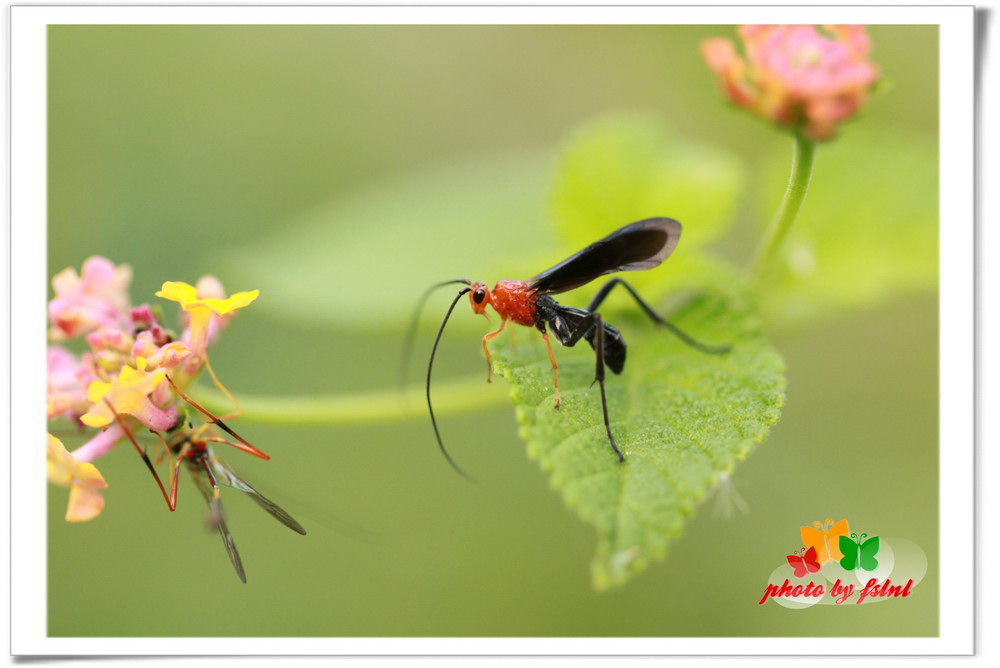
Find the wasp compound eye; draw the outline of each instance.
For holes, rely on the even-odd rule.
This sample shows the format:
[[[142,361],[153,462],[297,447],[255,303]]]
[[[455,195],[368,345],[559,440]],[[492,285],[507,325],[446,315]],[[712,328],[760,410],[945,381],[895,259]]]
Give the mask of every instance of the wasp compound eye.
[[[473,293],[473,299],[476,304],[480,304],[484,301],[486,294],[485,288],[477,288]]]

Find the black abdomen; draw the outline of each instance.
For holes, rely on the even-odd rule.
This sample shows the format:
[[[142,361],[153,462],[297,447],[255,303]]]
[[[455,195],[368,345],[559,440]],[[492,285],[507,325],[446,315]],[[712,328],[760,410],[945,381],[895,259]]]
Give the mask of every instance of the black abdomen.
[[[626,354],[626,344],[619,331],[614,327],[604,322],[604,361],[607,367],[617,374],[621,373],[625,364]],[[593,348],[594,346],[593,335],[587,336]]]
[[[543,295],[538,298],[536,306],[539,328],[543,329],[546,324],[559,342],[564,346],[572,347],[583,337],[596,351],[596,316],[586,310],[560,305],[550,297]],[[626,345],[618,329],[602,320],[604,336],[603,355],[605,365],[616,374],[622,372],[626,357]]]

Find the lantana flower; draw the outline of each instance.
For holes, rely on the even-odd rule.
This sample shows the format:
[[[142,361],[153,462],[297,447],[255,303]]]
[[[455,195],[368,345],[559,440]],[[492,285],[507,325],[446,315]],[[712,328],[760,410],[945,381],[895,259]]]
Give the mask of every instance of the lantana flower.
[[[47,417],[50,419],[60,415],[64,416],[72,421],[76,420],[89,409],[86,390],[93,378],[86,363],[77,359],[73,353],[61,346],[49,346],[48,354]]]
[[[701,50],[709,66],[718,77],[726,94],[732,102],[780,125],[802,130],[812,140],[825,140],[833,137],[839,124],[853,116],[864,104],[878,77],[878,68],[867,59],[871,48],[864,26],[854,25],[825,26],[825,35],[811,25],[742,25],[738,31],[746,53],[746,59],[740,56],[730,39],[712,38],[703,42]]]
[[[108,487],[102,475],[93,464],[79,461],[68,452],[60,440],[48,433],[47,438],[47,474],[49,482],[71,488],[65,520],[72,522],[86,521],[98,516],[106,503],[100,491]]]
[[[47,414],[50,419],[62,416],[82,426],[100,430],[70,454],[58,439],[48,437],[49,480],[71,488],[68,521],[88,520],[100,513],[104,501],[99,491],[108,485],[91,462],[109,451],[139,425],[155,431],[168,431],[177,425],[180,405],[185,401],[181,388],[190,383],[208,363],[207,347],[234,313],[256,299],[259,291],[241,292],[227,297],[221,283],[215,277],[203,277],[195,287],[183,282],[166,282],[158,295],[181,303],[183,334],[179,337],[160,323],[160,309],[144,304],[133,308],[126,293],[133,274],[130,268],[97,256],[86,259],[79,275],[70,267],[53,278],[54,299],[48,304],[52,339],[84,338],[90,349],[78,358],[67,347],[50,346],[48,358]]]
[[[166,410],[158,408],[149,397],[165,379],[166,371],[161,369],[151,373],[124,365],[116,377],[109,383],[98,381],[92,382],[88,389],[87,398],[93,405],[80,419],[87,426],[98,428],[107,426],[115,421],[115,413],[133,416],[150,429],[165,430],[175,426],[178,411],[172,407]]]
[[[171,341],[160,345],[156,344],[155,336],[151,331],[140,332],[132,349],[132,357],[137,360],[141,358],[145,360],[145,366],[146,370],[164,369],[171,373],[192,357],[192,352],[186,344],[180,341]]]
[[[67,268],[55,276],[52,281],[55,297],[49,304],[48,310],[50,320],[54,326],[53,338],[73,338],[84,335],[101,327],[118,328],[125,326],[128,321],[128,300],[127,291],[132,279],[132,269],[127,265],[116,266],[104,257],[94,256],[84,262],[79,276],[73,268]]]
[[[236,293],[229,297],[205,296],[205,292],[214,293],[217,282],[205,282],[201,294],[195,286],[182,282],[165,282],[156,296],[180,303],[188,318],[188,328],[184,339],[194,355],[202,356],[211,339],[229,316],[237,310],[246,306],[253,302],[259,294],[258,290]]]

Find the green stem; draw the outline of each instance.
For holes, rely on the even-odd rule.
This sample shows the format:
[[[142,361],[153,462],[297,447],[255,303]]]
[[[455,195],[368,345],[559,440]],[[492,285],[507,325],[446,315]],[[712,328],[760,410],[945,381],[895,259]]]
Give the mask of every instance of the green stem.
[[[795,133],[794,138],[792,166],[789,181],[783,199],[759,249],[753,265],[753,276],[758,285],[764,283],[774,270],[784,241],[803,204],[811,177],[814,158],[815,142],[800,131]]]
[[[427,410],[424,385],[403,390],[392,389],[334,395],[308,396],[237,396],[242,409],[241,419],[258,423],[292,425],[327,425],[370,424],[426,417]],[[497,388],[490,391],[480,374],[475,376],[435,383],[433,394],[435,412],[440,415],[466,411],[502,403],[508,399],[508,393]],[[195,400],[213,413],[222,414],[233,411],[233,405],[221,392],[203,387],[193,387],[190,392]]]

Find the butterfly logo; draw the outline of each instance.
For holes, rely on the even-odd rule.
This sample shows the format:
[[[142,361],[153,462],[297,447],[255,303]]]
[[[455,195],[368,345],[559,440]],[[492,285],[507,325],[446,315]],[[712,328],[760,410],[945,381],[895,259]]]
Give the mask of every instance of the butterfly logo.
[[[828,517],[824,522],[814,521],[812,527],[800,526],[800,532],[804,546],[815,548],[818,561],[821,565],[832,560],[840,560],[843,556],[840,546],[839,539],[847,537],[849,531],[847,519],[843,519],[835,523]]]
[[[860,537],[855,533],[851,533],[850,538],[846,536],[839,536],[839,546],[844,555],[840,562],[841,566],[846,570],[854,570],[858,568],[868,571],[873,571],[879,566],[876,556],[879,550],[880,541],[878,536],[868,537],[868,533],[862,533]]]
[[[793,569],[796,578],[802,578],[811,573],[820,571],[820,564],[817,560],[817,553],[815,547],[810,547],[794,551],[792,555],[787,555],[786,559]]]

